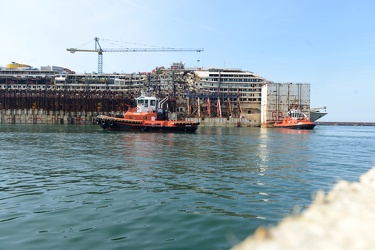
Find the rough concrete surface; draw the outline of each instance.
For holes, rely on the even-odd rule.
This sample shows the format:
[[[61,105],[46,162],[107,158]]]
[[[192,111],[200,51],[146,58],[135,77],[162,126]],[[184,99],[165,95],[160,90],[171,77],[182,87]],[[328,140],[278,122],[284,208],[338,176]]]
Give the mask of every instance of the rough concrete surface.
[[[230,250],[257,250],[264,249],[271,250],[298,249],[341,250],[345,249],[356,250],[362,250],[375,249],[375,167],[360,177],[360,182],[351,183],[346,181],[341,181],[336,184],[329,193],[319,192],[312,203],[309,208],[304,211],[300,215],[287,217],[275,227],[271,228],[258,228],[255,232],[253,236],[250,236],[242,242],[235,246]]]

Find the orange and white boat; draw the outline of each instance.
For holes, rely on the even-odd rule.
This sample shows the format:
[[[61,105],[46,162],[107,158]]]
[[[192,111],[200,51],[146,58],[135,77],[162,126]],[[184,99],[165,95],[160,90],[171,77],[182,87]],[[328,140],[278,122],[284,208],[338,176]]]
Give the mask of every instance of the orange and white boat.
[[[195,132],[200,124],[199,122],[180,120],[168,120],[168,111],[163,109],[163,105],[168,99],[167,97],[160,101],[156,96],[145,96],[143,92],[140,97],[136,98],[136,102],[137,106],[134,108],[129,108],[127,112],[121,117],[115,116],[117,117],[101,115],[95,118],[94,123],[100,125],[103,129],[119,131],[139,131],[170,132]]]
[[[301,110],[297,109],[293,109],[288,111],[288,116],[284,117],[282,121],[278,121],[274,123],[274,127],[279,128],[302,129],[306,129],[311,130],[314,128],[316,124],[308,119],[308,118]]]

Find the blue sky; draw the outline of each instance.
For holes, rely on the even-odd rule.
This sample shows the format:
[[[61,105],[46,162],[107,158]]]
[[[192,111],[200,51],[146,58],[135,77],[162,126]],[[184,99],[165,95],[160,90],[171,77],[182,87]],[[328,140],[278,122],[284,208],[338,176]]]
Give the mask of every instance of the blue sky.
[[[16,0],[8,1],[0,0],[0,38],[0,66],[4,66],[12,61],[28,64],[38,68],[45,65],[63,66],[79,72],[90,72],[97,71],[97,53],[68,53],[65,48],[75,47],[85,49],[94,49],[94,36],[115,42],[100,41],[103,48],[124,47],[151,48],[155,46],[181,48],[204,48],[204,52],[105,53],[103,71],[107,73],[118,72],[127,73],[145,71],[150,71],[158,66],[169,66],[174,62],[183,61],[187,67],[226,67],[252,71],[275,82],[311,83],[311,107],[327,106],[329,114],[321,121],[348,121],[375,122],[375,39],[375,1],[367,0],[352,1],[320,0],[303,1],[291,0],[266,0],[262,1],[244,0],[221,1],[215,0],[198,1],[194,0],[109,0],[105,1],[89,0]]]

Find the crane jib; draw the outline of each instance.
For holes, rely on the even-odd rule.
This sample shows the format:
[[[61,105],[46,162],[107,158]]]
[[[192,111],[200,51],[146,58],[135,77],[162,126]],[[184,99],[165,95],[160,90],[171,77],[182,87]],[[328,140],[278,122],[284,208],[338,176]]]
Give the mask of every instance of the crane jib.
[[[102,49],[99,43],[99,38],[95,37],[95,49],[83,49],[71,48],[67,48],[67,52],[68,51],[72,53],[79,52],[94,52],[98,53],[98,73],[102,75],[103,57],[103,52],[201,52],[205,50],[202,48],[162,48],[164,47],[158,48],[112,48]]]

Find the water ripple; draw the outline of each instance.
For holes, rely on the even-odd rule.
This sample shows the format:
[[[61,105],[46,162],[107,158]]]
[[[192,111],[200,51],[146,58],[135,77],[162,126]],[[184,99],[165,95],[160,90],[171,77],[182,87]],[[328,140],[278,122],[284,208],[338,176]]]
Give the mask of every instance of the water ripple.
[[[127,133],[107,132],[93,126],[75,126],[13,125],[0,127],[0,138],[2,142],[0,153],[1,164],[0,171],[0,239],[5,249],[159,249],[228,249],[237,241],[241,240],[261,225],[266,226],[276,223],[285,216],[305,208],[319,189],[328,190],[339,178],[355,182],[361,174],[375,164],[375,128],[319,127],[307,133],[292,131],[252,128],[200,128],[195,134]]]

